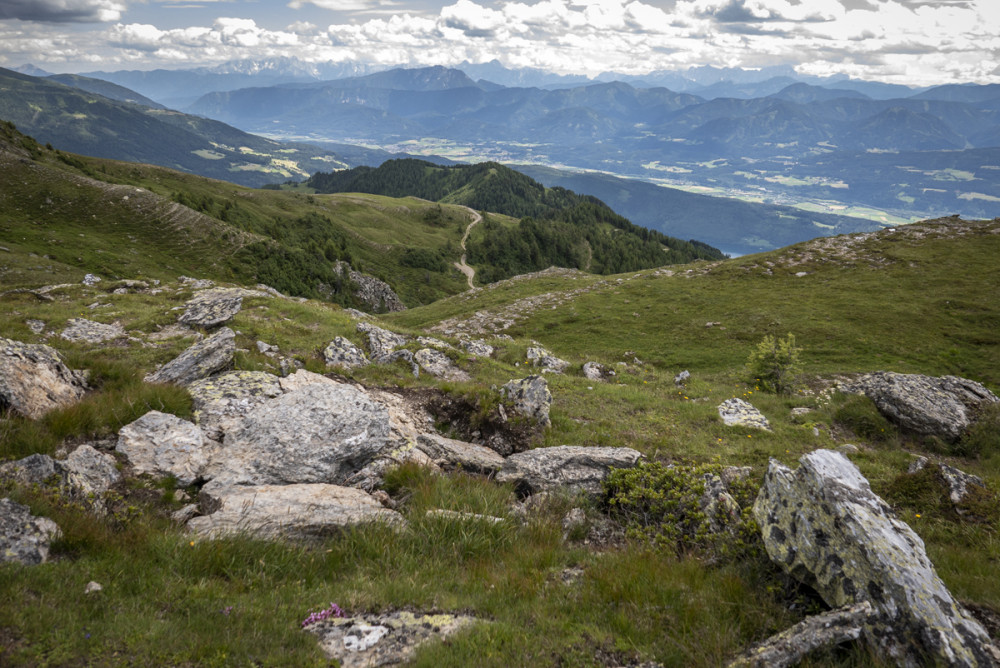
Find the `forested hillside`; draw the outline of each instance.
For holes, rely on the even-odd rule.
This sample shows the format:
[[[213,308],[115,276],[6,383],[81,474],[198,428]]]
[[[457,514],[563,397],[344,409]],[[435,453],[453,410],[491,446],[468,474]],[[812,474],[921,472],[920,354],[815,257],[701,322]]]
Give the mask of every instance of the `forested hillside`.
[[[471,165],[441,166],[415,159],[390,160],[377,168],[363,167],[331,173],[316,173],[304,184],[321,193],[356,192],[402,197],[407,195],[440,202],[461,204],[477,210],[522,218],[515,226],[505,226],[487,216],[486,223],[470,236],[468,248],[469,262],[475,265],[479,281],[490,282],[554,265],[605,274],[649,268],[701,259],[719,259],[724,256],[719,250],[701,242],[680,240],[633,224],[594,197],[579,195],[562,187],[547,188],[533,179],[498,163],[488,162]]]

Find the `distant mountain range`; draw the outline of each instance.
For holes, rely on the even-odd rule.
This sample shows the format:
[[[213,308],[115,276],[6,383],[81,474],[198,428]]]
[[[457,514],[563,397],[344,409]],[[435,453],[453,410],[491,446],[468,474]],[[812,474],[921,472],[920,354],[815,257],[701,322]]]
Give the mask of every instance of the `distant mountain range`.
[[[0,97],[0,118],[14,122],[21,131],[63,150],[86,155],[153,164],[249,186],[258,186],[288,179],[303,179],[317,171],[377,163],[399,155],[357,146],[332,146],[323,148],[310,144],[275,141],[244,132],[221,122],[170,110],[126,88],[100,80],[76,75],[53,75],[46,78],[33,77],[0,68],[0,87],[6,93]]]
[[[1000,201],[1000,181],[994,168],[1000,164],[1000,86],[941,86],[917,92],[897,87],[838,80],[825,87],[787,79],[750,80],[744,84],[726,81],[712,85],[745,87],[744,93],[769,92],[762,97],[707,97],[660,87],[641,87],[619,81],[555,88],[507,87],[443,67],[396,70],[332,81],[254,87],[205,95],[187,110],[252,131],[302,139],[349,142],[474,159],[565,166],[670,183],[718,189],[725,181],[725,193],[784,204],[805,200],[836,204],[826,209],[879,206],[905,219],[934,214],[990,215]],[[968,150],[983,161],[957,175],[934,166]],[[835,165],[849,159],[851,169],[801,178],[799,165]],[[884,171],[886,153],[907,155],[889,174]],[[907,97],[876,99],[906,90]]]

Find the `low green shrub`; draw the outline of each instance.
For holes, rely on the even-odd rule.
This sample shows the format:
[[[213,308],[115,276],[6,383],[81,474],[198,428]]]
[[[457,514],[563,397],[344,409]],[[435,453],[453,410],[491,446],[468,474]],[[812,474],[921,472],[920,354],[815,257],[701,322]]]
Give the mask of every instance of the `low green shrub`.
[[[675,548],[678,553],[703,552],[717,558],[731,559],[762,550],[758,527],[750,512],[760,486],[756,482],[745,479],[733,479],[726,487],[737,507],[719,507],[713,517],[703,500],[708,480],[713,476],[722,477],[723,467],[718,464],[687,466],[670,466],[657,462],[643,462],[633,469],[614,469],[605,482],[606,501],[610,514],[624,525],[627,537],[651,541],[656,545]]]
[[[748,358],[747,369],[751,382],[764,391],[780,394],[791,394],[794,389],[798,376],[801,372],[800,354],[801,348],[795,347],[795,335],[790,333],[783,339],[778,339],[770,335],[765,336]]]

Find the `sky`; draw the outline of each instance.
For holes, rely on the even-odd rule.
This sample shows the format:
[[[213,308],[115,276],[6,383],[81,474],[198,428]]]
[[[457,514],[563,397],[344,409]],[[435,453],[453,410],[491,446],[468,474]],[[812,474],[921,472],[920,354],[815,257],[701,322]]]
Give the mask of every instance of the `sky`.
[[[210,66],[233,60],[291,56],[307,61],[358,62],[383,66],[451,65],[497,61],[510,68],[536,68],[563,74],[595,75],[609,71],[637,74],[702,66],[755,68],[792,64],[801,75],[836,75],[914,85],[974,82],[1000,84],[1000,0],[444,0],[0,0],[0,67],[13,67],[29,63],[54,73]]]

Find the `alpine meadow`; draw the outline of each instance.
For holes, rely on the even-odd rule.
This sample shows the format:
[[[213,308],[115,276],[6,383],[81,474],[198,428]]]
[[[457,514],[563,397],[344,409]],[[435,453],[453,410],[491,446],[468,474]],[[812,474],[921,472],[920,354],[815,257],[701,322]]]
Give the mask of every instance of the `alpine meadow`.
[[[543,667],[1000,666],[1000,83],[991,0],[787,3],[783,0],[369,2],[45,2],[0,8],[0,666],[306,666]]]

